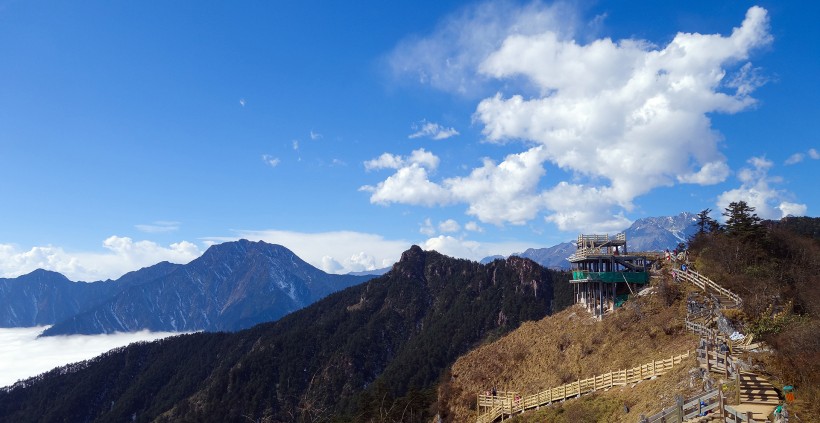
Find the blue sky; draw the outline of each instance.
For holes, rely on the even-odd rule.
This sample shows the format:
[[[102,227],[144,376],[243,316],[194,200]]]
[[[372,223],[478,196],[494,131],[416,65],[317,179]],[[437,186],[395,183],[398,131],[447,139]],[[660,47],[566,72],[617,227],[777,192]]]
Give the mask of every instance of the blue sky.
[[[583,232],[615,232],[637,218],[721,208],[730,201],[745,199],[769,219],[790,213],[816,216],[820,205],[816,187],[820,150],[817,130],[820,63],[815,2],[723,2],[591,1],[562,3],[505,1],[367,2],[100,2],[6,1],[0,11],[0,276],[15,276],[43,266],[78,280],[105,279],[162,260],[188,262],[213,243],[245,237],[283,244],[325,271],[342,272],[387,266],[412,244],[472,259],[556,244]]]

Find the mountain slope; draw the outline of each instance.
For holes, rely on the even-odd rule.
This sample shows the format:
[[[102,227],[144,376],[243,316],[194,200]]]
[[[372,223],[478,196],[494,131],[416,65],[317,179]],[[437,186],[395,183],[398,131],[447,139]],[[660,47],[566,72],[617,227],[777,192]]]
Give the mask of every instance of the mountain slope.
[[[696,233],[697,229],[694,225],[696,221],[696,215],[688,212],[683,212],[675,216],[651,217],[636,220],[625,232],[628,245],[630,251],[661,251],[668,248],[672,250],[681,242],[685,242]]]
[[[59,322],[44,332],[46,336],[78,333],[83,334],[125,332],[146,329],[157,331],[235,330],[274,320],[310,304],[332,292],[368,280],[367,276],[329,275],[303,261],[288,249],[278,245],[241,240],[212,246],[200,257],[162,276],[145,283],[128,285],[107,301],[98,306]]]
[[[0,279],[0,327],[24,327],[50,325],[68,318],[99,304],[109,299],[124,287],[135,286],[168,274],[179,266],[165,261],[156,265],[131,272],[114,281],[104,281],[88,283],[71,281],[61,274],[40,269],[16,278]]]
[[[378,420],[429,421],[428,409],[435,397],[434,387],[454,360],[489,336],[502,336],[526,320],[539,319],[548,313],[552,295],[552,274],[530,260],[515,257],[485,265],[423,251],[414,245],[386,275],[343,290],[274,322],[236,333],[201,333],[126,347],[78,365],[67,366],[0,391],[0,421],[123,421],[135,416],[136,421],[311,421],[334,416],[342,420],[369,421]]]
[[[551,247],[535,249],[530,248],[523,252],[515,254],[516,256],[528,258],[536,262],[545,267],[553,269],[570,269],[570,262],[566,259],[576,251],[576,247],[574,242],[564,242]]]

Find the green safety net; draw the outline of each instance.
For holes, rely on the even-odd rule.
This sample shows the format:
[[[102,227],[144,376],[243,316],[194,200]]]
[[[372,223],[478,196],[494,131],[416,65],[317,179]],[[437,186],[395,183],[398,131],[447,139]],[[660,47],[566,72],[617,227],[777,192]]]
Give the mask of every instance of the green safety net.
[[[572,272],[573,274],[572,279],[575,281],[580,281],[584,280],[591,281],[596,281],[610,283],[624,282],[646,284],[650,278],[648,272],[599,272],[577,271],[578,270]]]

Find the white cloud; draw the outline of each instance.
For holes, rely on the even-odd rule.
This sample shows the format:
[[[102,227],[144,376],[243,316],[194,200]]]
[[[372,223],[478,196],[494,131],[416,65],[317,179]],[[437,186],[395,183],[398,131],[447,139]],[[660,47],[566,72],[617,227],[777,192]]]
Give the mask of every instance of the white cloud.
[[[725,157],[717,150],[721,137],[711,126],[710,113],[737,113],[756,104],[750,95],[764,80],[748,61],[752,51],[771,42],[767,12],[759,7],[750,7],[741,26],[733,29],[731,35],[679,33],[666,45],[659,47],[647,41],[598,39],[582,45],[574,39],[574,21],[564,26],[558,16],[575,16],[563,5],[547,7],[537,2],[518,9],[505,2],[489,2],[465,11],[442,24],[430,37],[407,41],[395,50],[391,63],[398,72],[419,73],[422,82],[450,91],[468,91],[476,80],[529,81],[536,89],[533,94],[505,96],[500,93],[479,102],[474,115],[488,141],[497,143],[524,142],[528,150],[508,156],[499,164],[489,158],[466,177],[452,177],[436,183],[423,168],[405,165],[397,167],[396,173],[377,185],[364,187],[375,204],[399,203],[423,205],[468,204],[467,213],[483,222],[523,224],[541,214],[564,230],[622,227],[628,221],[622,213],[632,210],[634,200],[656,188],[677,183],[712,184],[724,181],[730,173]],[[572,175],[569,181],[551,180],[552,188],[543,188],[547,165],[555,166]]]
[[[428,137],[437,140],[447,139],[460,133],[452,127],[448,128],[442,126],[437,123],[423,121],[413,125],[413,130],[417,131],[407,137],[412,139],[422,137]]]
[[[807,211],[807,206],[804,204],[793,203],[785,201],[780,203],[777,207],[781,212],[781,216],[783,217],[791,215],[794,216],[805,216]]]
[[[438,226],[439,231],[443,233],[451,233],[460,231],[461,227],[458,222],[452,219],[448,219],[439,223]]]
[[[421,246],[424,250],[434,250],[438,252],[449,256],[477,261],[492,255],[499,255],[508,256],[513,253],[523,251],[532,246],[526,244],[517,242],[503,243],[483,243],[471,240],[458,238],[446,235],[438,235],[440,236],[428,238]]]
[[[262,157],[263,161],[268,165],[272,167],[276,167],[280,163],[280,159],[276,157],[266,154],[265,153]]]
[[[440,159],[436,156],[422,148],[411,152],[410,156],[406,157],[384,153],[377,158],[370,160],[364,162],[364,166],[367,171],[385,169],[398,169],[407,166],[417,165],[433,171],[439,166]]]
[[[360,191],[371,192],[370,203],[386,205],[392,203],[403,203],[407,204],[431,206],[446,204],[452,200],[449,192],[433,182],[429,181],[427,170],[419,165],[414,163],[406,167],[402,167],[393,175],[373,187],[368,185],[360,187]]]
[[[364,162],[364,166],[366,170],[393,169],[399,169],[403,165],[404,161],[401,156],[384,153],[376,159],[369,160]]]
[[[543,147],[535,147],[522,153],[508,155],[502,162],[497,164],[489,159],[485,159],[482,167],[476,168],[468,176],[445,179],[444,185],[451,192],[453,197],[469,204],[467,213],[476,217],[483,222],[498,224],[509,222],[515,224],[523,224],[534,218],[540,209],[544,207],[544,198],[537,190],[539,180],[546,173],[542,165],[545,158]]]
[[[784,164],[789,165],[791,165],[799,163],[803,161],[805,157],[805,155],[801,153],[795,153],[785,160]]]
[[[238,231],[236,237],[214,237],[209,240],[222,242],[235,240],[243,238],[255,241],[260,240],[270,243],[282,245],[291,250],[298,256],[312,265],[329,273],[348,273],[354,271],[372,270],[390,266],[401,258],[401,253],[407,250],[413,243],[402,240],[389,240],[379,235],[373,234],[349,231],[340,231],[316,233],[309,233],[275,230],[249,230]]]
[[[484,232],[484,229],[477,223],[473,221],[470,221],[465,224],[465,228],[467,231],[476,232],[480,232],[478,233]]]
[[[311,140],[318,140],[323,138],[322,134],[315,132],[311,130],[309,134]]]
[[[319,268],[328,273],[337,273],[343,271],[344,267],[336,260],[332,257],[327,255],[322,257],[321,264]]]
[[[299,140],[295,139],[293,140],[292,141],[292,147],[294,151],[298,151],[300,145]]]
[[[180,222],[172,221],[156,221],[150,224],[138,224],[134,227],[143,232],[150,233],[164,233],[177,231],[179,228]]]
[[[710,185],[719,183],[725,180],[729,176],[730,170],[727,164],[721,161],[716,161],[704,164],[701,169],[696,172],[688,174],[682,174],[677,176],[678,182],[704,185]]]
[[[812,148],[808,150],[809,157],[816,160],[819,159],[820,159],[820,154],[816,149]]]
[[[243,98],[239,100],[239,102],[240,106],[245,107],[246,103],[246,100]]]
[[[0,277],[14,277],[28,273],[39,268],[58,272],[75,281],[93,281],[117,278],[125,273],[164,261],[176,263],[187,263],[201,255],[202,251],[194,244],[187,241],[183,241],[164,247],[151,241],[135,241],[127,237],[112,236],[103,241],[102,246],[108,251],[104,252],[66,252],[63,248],[52,246],[38,246],[25,250],[9,244],[0,244]]]
[[[750,206],[755,208],[755,213],[763,219],[775,219],[784,217],[790,214],[798,216],[805,215],[807,209],[806,205],[789,201],[791,196],[788,192],[774,188],[770,184],[781,182],[780,177],[772,177],[767,174],[773,165],[771,161],[761,157],[752,157],[747,161],[751,166],[740,170],[737,174],[738,179],[741,183],[741,187],[724,192],[719,196],[717,202],[718,210],[724,210],[731,202],[744,201]]]
[[[439,158],[423,149],[413,150],[409,157],[402,157],[385,153],[378,158],[364,162],[366,170],[389,168],[397,169],[396,173],[374,186],[364,185],[358,190],[372,193],[370,199],[371,203],[386,205],[390,203],[402,203],[431,206],[447,203],[451,201],[449,192],[438,185],[429,181],[428,171],[433,171],[439,166]]]
[[[430,218],[426,218],[425,220],[420,226],[419,232],[427,236],[432,236],[436,234],[436,229],[433,225]]]
[[[117,347],[124,346],[134,342],[155,340],[178,334],[167,332],[153,332],[143,331],[139,332],[98,335],[83,335],[57,336],[37,338],[40,333],[48,327],[8,328],[0,328],[0,386],[7,386],[24,379],[35,376],[57,367],[89,359]]]
[[[441,22],[431,34],[425,37],[412,37],[401,42],[387,58],[389,66],[397,77],[409,77],[424,85],[447,91],[471,95],[481,90],[487,78],[474,72],[481,62],[499,46],[505,37],[511,34],[536,34],[550,28],[564,27],[567,34],[574,32],[572,26],[577,20],[575,10],[560,2],[548,5],[536,1],[521,7],[510,1],[486,1],[465,8]]]

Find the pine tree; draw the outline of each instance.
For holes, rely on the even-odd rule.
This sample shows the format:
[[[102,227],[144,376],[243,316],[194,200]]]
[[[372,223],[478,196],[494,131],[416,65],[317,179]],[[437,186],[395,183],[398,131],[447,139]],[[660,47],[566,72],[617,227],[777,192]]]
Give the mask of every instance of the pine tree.
[[[707,233],[718,232],[720,228],[719,224],[716,220],[709,217],[709,213],[711,213],[712,209],[706,208],[696,215],[697,220],[696,225],[698,228],[697,235],[702,235]]]
[[[739,236],[752,236],[762,234],[763,228],[760,218],[754,213],[755,208],[750,206],[744,201],[739,201],[730,203],[722,214],[727,217],[725,226],[727,234]]]

